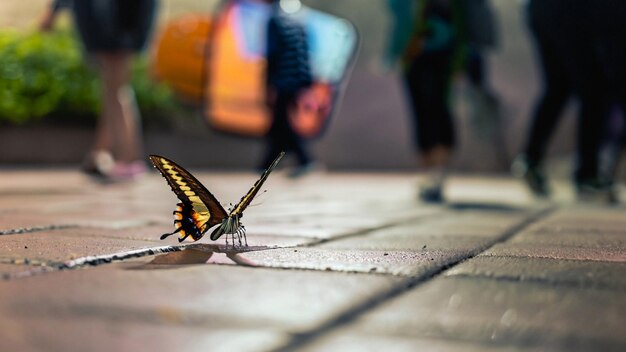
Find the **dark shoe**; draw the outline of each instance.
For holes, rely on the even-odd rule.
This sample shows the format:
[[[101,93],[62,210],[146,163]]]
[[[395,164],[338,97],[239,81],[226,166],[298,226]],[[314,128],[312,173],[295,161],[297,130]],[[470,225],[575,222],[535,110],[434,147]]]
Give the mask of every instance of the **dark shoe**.
[[[430,185],[426,186],[421,186],[418,194],[419,198],[422,202],[429,203],[442,203],[444,200],[442,188],[440,185]]]
[[[104,184],[108,184],[124,182],[137,180],[146,174],[148,169],[144,161],[138,160],[137,161],[127,162],[115,162],[111,168],[105,170],[97,167],[95,170],[84,170],[89,175],[96,181]]]
[[[598,178],[594,178],[590,179],[576,180],[576,187],[577,197],[579,201],[587,202],[615,204],[619,202],[617,191],[612,182]]]
[[[305,164],[297,166],[289,171],[287,175],[290,178],[295,179],[300,178],[315,172],[324,170],[324,168],[321,164],[314,162],[310,162]]]
[[[537,197],[546,198],[550,195],[547,179],[541,167],[536,164],[530,163],[525,155],[521,155],[516,158],[511,167],[513,175],[524,180],[524,181],[532,193]]]

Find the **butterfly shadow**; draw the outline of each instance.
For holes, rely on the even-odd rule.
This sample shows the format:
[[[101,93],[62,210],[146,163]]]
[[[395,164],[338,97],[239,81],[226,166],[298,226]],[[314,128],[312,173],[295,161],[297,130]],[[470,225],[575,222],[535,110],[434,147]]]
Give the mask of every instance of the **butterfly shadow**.
[[[206,244],[193,244],[182,247],[180,251],[171,252],[155,256],[150,262],[128,269],[137,270],[157,270],[182,268],[191,265],[207,264],[230,265],[237,265],[251,267],[258,267],[256,263],[242,255],[242,253],[267,249],[274,247],[260,246],[236,247],[228,245]]]
[[[455,202],[451,202],[446,204],[447,207],[453,210],[479,210],[483,211],[504,212],[517,212],[522,210],[526,210],[526,208],[519,206],[508,204],[499,203],[491,202],[484,202],[460,201]]]

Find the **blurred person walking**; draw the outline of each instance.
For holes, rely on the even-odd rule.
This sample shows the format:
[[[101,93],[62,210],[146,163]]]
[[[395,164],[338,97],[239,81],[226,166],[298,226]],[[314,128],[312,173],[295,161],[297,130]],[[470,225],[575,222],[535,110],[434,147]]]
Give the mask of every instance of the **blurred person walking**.
[[[266,100],[271,111],[273,120],[267,136],[267,150],[264,158],[259,168],[264,170],[282,150],[295,155],[298,165],[289,175],[293,177],[301,176],[313,169],[315,164],[304,139],[295,132],[289,120],[289,116],[296,107],[299,99],[313,83],[307,38],[303,25],[298,22],[292,16],[300,7],[300,0],[265,0],[273,5],[267,28],[267,45]]]
[[[470,102],[469,119],[474,130],[480,139],[489,140],[494,146],[496,156],[503,165],[509,162],[505,149],[501,147],[504,143],[502,129],[502,108],[499,96],[491,86],[489,80],[488,53],[497,47],[499,39],[498,25],[495,13],[489,0],[456,0],[457,15],[455,15],[459,34],[458,42],[460,55],[455,60],[460,61],[468,83],[467,96]]]
[[[609,187],[609,202],[619,202],[619,197],[617,184],[620,170],[620,163],[623,158],[623,153],[626,146],[626,29],[622,20],[626,17],[626,2],[618,1],[602,0],[602,6],[599,10],[598,19],[598,29],[599,33],[597,41],[598,57],[603,75],[606,79],[611,107],[609,108],[608,121],[604,130],[603,141],[600,154],[600,178],[608,180]]]
[[[94,144],[84,160],[83,170],[88,173],[100,177],[108,181],[116,181],[132,179],[145,173],[147,169],[144,160],[140,115],[135,100],[134,93],[130,85],[132,57],[143,49],[151,32],[158,4],[157,0],[78,0],[74,1],[62,0],[53,0],[40,21],[40,29],[50,30],[60,9],[64,7],[71,7],[76,25],[86,52],[97,68],[101,82],[102,106],[96,131]]]
[[[620,68],[624,63],[613,60],[617,56],[624,58],[624,29],[609,28],[622,18],[626,7],[610,0],[589,2],[581,0],[530,0],[527,5],[528,24],[532,34],[543,76],[543,91],[536,103],[524,151],[513,164],[513,172],[524,179],[530,190],[537,196],[548,198],[550,191],[543,166],[547,146],[555,130],[565,105],[572,95],[579,99],[577,143],[577,161],[573,177],[579,200],[602,199],[611,201],[615,199],[612,181],[600,175],[599,159],[600,149],[612,103],[617,102],[624,103],[625,76]]]
[[[443,184],[447,174],[455,141],[455,134],[449,100],[455,39],[451,7],[449,1],[441,0],[423,0],[419,1],[391,0],[388,3],[393,19],[392,38],[386,59],[389,66],[398,63],[402,66],[404,82],[412,110],[415,143],[418,151],[419,162],[425,167],[428,174],[427,179],[420,185],[419,196],[424,202],[443,202]]]

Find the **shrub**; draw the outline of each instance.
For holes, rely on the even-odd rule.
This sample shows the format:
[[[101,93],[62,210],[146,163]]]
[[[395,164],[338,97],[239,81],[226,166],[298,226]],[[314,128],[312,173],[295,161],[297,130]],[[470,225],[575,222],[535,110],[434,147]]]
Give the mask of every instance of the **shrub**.
[[[99,83],[94,72],[85,63],[81,47],[72,32],[65,30],[48,33],[31,32],[23,33],[12,30],[0,30],[0,123],[15,125],[33,123],[38,121],[82,123],[93,123],[100,107]],[[133,83],[139,107],[147,123],[167,121],[171,114],[176,115],[180,108],[168,87],[150,80],[146,57],[139,57],[133,64]]]

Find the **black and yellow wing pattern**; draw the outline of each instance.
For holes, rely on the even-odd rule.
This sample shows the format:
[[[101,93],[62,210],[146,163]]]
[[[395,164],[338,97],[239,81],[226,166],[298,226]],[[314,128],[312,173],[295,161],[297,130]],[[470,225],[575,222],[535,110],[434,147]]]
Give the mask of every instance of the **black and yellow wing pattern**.
[[[173,191],[181,201],[174,212],[175,219],[174,223],[176,228],[174,232],[162,235],[161,240],[176,233],[180,233],[179,242],[190,236],[197,242],[212,226],[219,224],[209,238],[216,240],[224,234],[231,234],[233,243],[236,234],[241,245],[241,235],[245,240],[245,229],[239,219],[243,216],[243,212],[249,205],[259,191],[271,172],[286,153],[281,152],[250,189],[233,208],[228,214],[214,196],[189,172],[174,162],[164,157],[150,154],[149,159],[165,178]],[[228,244],[228,237],[225,238]]]
[[[163,235],[161,239],[176,233],[180,233],[179,242],[190,236],[195,240],[199,240],[209,228],[222,222],[228,215],[228,214],[213,195],[189,172],[174,162],[162,156],[154,155],[150,155],[149,159],[160,172],[167,181],[173,191],[181,202],[177,204],[177,208],[174,212],[176,230],[172,233]]]
[[[231,210],[229,215],[237,215],[241,216],[243,212],[248,206],[254,198],[272,171],[284,156],[286,152],[281,152],[264,172],[247,193],[241,199],[235,207]]]
[[[254,198],[272,171],[281,160],[285,153],[281,152],[270,165],[262,174],[252,187],[231,210],[227,219],[224,220],[221,225],[212,232],[210,237],[212,240],[216,240],[224,234],[237,234],[241,243],[241,235],[247,240],[245,236],[245,227],[241,224],[240,219],[243,215],[243,212],[248,206]]]

